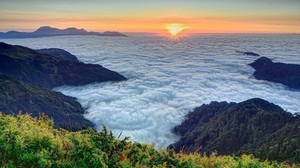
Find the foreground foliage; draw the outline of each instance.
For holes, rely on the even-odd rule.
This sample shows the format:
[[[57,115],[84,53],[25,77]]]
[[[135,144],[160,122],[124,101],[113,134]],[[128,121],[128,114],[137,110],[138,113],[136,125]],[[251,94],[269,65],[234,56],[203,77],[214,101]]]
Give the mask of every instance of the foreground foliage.
[[[153,146],[129,142],[127,138],[120,140],[115,139],[113,135],[104,128],[103,131],[98,133],[91,129],[74,132],[53,128],[53,121],[42,115],[38,119],[32,118],[28,115],[11,116],[0,113],[0,167],[110,167],[108,168],[119,167],[184,167],[188,168],[199,167],[211,168],[224,167],[232,168],[249,167],[257,168],[262,167],[292,167],[285,164],[267,161],[261,162],[250,155],[243,155],[240,157],[210,155],[212,156],[201,156],[195,153],[189,155],[168,150],[155,150]]]

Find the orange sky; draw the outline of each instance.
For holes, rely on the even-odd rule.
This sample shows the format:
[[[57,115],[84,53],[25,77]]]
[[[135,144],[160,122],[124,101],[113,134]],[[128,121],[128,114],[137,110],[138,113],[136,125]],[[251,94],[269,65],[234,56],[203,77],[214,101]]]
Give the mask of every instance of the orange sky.
[[[167,25],[171,23],[177,23],[185,25],[186,29],[185,32],[198,33],[300,33],[300,0],[254,0],[250,1],[242,0],[225,0],[220,2],[205,0],[188,0],[184,1],[174,0],[156,0],[145,2],[134,0],[117,0],[113,1],[105,0],[87,0],[83,1],[77,0],[67,0],[63,1],[55,0],[50,1],[42,0],[10,0],[5,2],[0,1],[0,31],[18,30],[19,31],[32,31],[41,26],[48,25],[53,27],[64,28],[71,27],[84,28],[90,31],[104,31],[108,30],[126,32],[149,32],[160,33],[165,31]]]

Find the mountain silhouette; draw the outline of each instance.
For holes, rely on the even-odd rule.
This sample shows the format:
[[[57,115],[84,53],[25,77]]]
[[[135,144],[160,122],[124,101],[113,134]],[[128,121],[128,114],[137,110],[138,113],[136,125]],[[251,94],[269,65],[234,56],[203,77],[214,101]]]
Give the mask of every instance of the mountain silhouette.
[[[4,32],[0,32],[0,38],[31,38],[42,37],[57,36],[76,35],[88,35],[107,36],[111,36],[126,37],[126,35],[119,32],[113,32],[107,31],[103,33],[95,32],[89,32],[84,29],[79,29],[72,27],[64,29],[52,28],[54,27],[47,26],[43,26],[32,32],[23,32],[13,31],[9,31],[5,33]]]

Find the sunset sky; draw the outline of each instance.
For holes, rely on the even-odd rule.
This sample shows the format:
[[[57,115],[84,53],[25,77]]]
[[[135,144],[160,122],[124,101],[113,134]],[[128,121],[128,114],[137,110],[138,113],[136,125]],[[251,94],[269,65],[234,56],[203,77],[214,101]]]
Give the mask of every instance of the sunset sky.
[[[16,30],[21,31],[32,31],[41,26],[49,25],[53,27],[64,28],[71,27],[84,28],[90,31],[103,31],[108,30],[126,32],[160,32],[164,31],[168,24],[175,23],[181,24],[185,26],[187,32],[196,33],[300,33],[300,0],[154,0],[148,1],[134,0],[52,0],[0,0],[0,31]]]

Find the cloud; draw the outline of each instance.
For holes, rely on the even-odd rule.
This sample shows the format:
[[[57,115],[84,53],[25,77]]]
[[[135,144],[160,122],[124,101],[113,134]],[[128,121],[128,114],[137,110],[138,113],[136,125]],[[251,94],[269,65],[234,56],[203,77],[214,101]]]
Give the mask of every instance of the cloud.
[[[121,139],[125,136],[130,136],[132,141],[154,144],[158,147],[165,147],[178,139],[170,132],[173,127],[180,124],[186,114],[197,106],[214,101],[240,102],[250,98],[259,97],[274,103],[291,112],[300,112],[299,91],[292,91],[279,84],[256,80],[250,77],[254,70],[246,64],[253,62],[256,58],[238,54],[235,50],[252,51],[280,62],[287,62],[300,63],[299,57],[296,57],[300,50],[297,44],[297,37],[291,36],[281,36],[215,35],[204,35],[196,37],[188,37],[178,42],[171,42],[162,37],[144,36],[137,35],[126,38],[108,38],[71,36],[67,37],[57,37],[15,40],[7,40],[7,42],[35,48],[57,47],[65,49],[78,56],[80,60],[89,63],[96,63],[125,75],[130,79],[126,82],[112,83],[99,83],[77,87],[64,86],[56,89],[67,95],[74,96],[87,110],[85,117],[96,124],[96,129],[101,130],[103,125],[107,126],[117,136],[122,132]],[[282,46],[286,47],[282,51]]]

